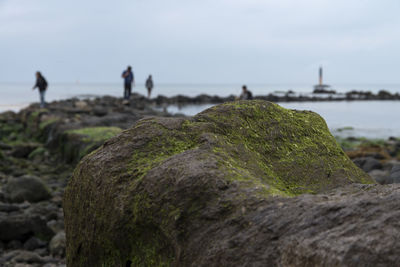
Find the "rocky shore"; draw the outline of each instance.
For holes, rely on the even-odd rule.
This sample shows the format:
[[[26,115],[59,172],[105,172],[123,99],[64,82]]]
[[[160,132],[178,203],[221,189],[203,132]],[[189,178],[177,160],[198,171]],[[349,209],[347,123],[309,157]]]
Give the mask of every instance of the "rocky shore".
[[[133,98],[131,103],[122,103],[121,99],[109,97],[103,97],[90,100],[71,99],[63,101],[49,103],[45,109],[41,109],[35,104],[17,113],[8,112],[0,114],[0,266],[65,266],[65,238],[62,199],[64,190],[76,164],[85,155],[99,147],[106,140],[125,129],[131,127],[136,121],[151,116],[169,116],[169,114],[155,111],[141,102],[137,98]]]
[[[297,93],[290,90],[288,91],[276,92],[265,95],[255,95],[253,99],[275,102],[277,103],[282,102],[314,102],[337,101],[372,101],[377,100],[381,101],[388,100],[400,100],[400,93],[392,93],[381,89],[379,92],[375,93],[368,91],[358,91],[354,90],[343,93],[339,93],[328,91],[319,91],[315,93]],[[213,96],[204,94],[194,97],[190,97],[182,95],[178,95],[173,97],[167,97],[160,95],[155,98],[150,100],[143,98],[142,101],[148,105],[155,105],[161,107],[171,105],[183,106],[184,105],[210,104],[218,104],[236,100],[237,96],[231,95],[227,97]]]
[[[126,129],[137,129],[142,136],[133,134],[126,142],[136,142],[133,148],[141,153],[130,155],[137,158],[138,166],[129,165],[131,175],[143,178],[159,163],[167,161],[169,165],[156,171],[173,175],[172,170],[193,156],[184,151],[196,149],[198,140],[212,148],[212,153],[203,155],[211,160],[214,156],[223,158],[228,165],[219,167],[218,172],[211,172],[215,175],[228,166],[225,172],[231,176],[228,188],[223,182],[212,184],[219,190],[238,189],[234,194],[240,199],[254,189],[250,184],[242,195],[234,181],[237,176],[252,178],[267,170],[255,168],[256,158],[248,161],[246,166],[236,160],[248,154],[246,146],[253,145],[232,135],[226,141],[223,136],[227,136],[227,127],[250,133],[250,138],[257,138],[258,132],[251,132],[251,120],[233,126],[230,119],[221,120],[221,116],[197,116],[198,125],[184,118],[172,118],[170,114],[154,110],[153,107],[169,104],[192,104],[225,102],[233,99],[204,96],[193,98],[177,97],[172,99],[160,97],[150,100],[135,94],[130,103],[124,103],[120,98],[104,97],[84,100],[72,99],[49,103],[45,110],[33,105],[17,113],[9,112],[0,114],[0,266],[66,266],[63,200],[64,191],[78,162],[87,154],[91,154],[90,159],[101,164],[99,170],[107,166],[110,172],[115,173],[111,163],[95,156],[100,152],[92,152],[104,144],[102,151],[109,145],[112,153],[107,156],[118,155],[121,147],[115,145],[114,137]],[[259,208],[253,209],[253,199],[243,206],[235,206],[236,215],[243,213],[244,217],[236,221],[231,217],[235,231],[249,223],[254,223],[254,217],[268,215],[274,210],[282,210],[281,216],[291,216],[296,209],[305,213],[297,219],[321,216],[346,222],[345,211],[354,208],[357,212],[352,215],[356,217],[371,210],[366,202],[379,202],[382,196],[397,198],[399,190],[396,185],[387,185],[400,182],[400,140],[396,138],[372,142],[368,140],[350,139],[337,139],[351,160],[362,169],[348,167],[350,180],[358,176],[365,177],[358,181],[368,185],[359,185],[342,181],[343,173],[334,171],[339,165],[328,164],[330,170],[316,168],[338,181],[323,185],[325,189],[337,188],[327,193],[318,186],[310,188],[300,180],[295,185],[287,180],[289,176],[279,176],[290,185],[289,189],[279,184],[269,184],[266,189],[263,181],[255,182],[257,196],[278,194],[281,198],[275,198],[270,202],[262,200]],[[246,251],[246,238],[270,228],[272,241],[297,223],[287,224],[283,221],[274,221],[274,228],[261,218],[256,228],[246,228],[242,236],[236,235],[228,240],[225,234],[220,238],[225,238],[226,244],[219,243],[225,251]],[[219,201],[217,206],[209,206],[199,214],[204,222],[212,221],[231,212],[230,199],[225,199],[229,202]],[[292,262],[303,262],[310,251],[310,247],[292,246],[289,254],[282,258],[282,264],[297,266]],[[172,216],[165,223],[171,227],[185,219],[187,214],[170,206],[165,206],[164,212]],[[163,141],[153,135],[162,136],[163,131],[172,131],[174,136],[167,138],[170,145],[142,147],[153,140]],[[188,170],[193,174],[209,170],[211,162],[204,162],[201,166],[190,165]],[[194,135],[199,130],[209,129],[215,122],[219,130],[214,133],[223,139],[210,134]],[[187,120],[186,126],[191,130],[182,135],[173,129]],[[85,193],[69,194],[68,199],[75,195],[78,202],[82,201],[82,206],[90,190]],[[324,228],[312,228],[317,221],[309,220],[305,226],[320,232],[323,241]],[[168,255],[185,254],[176,250],[177,246],[159,254],[163,256]],[[151,124],[154,116],[159,117],[158,128],[142,128],[147,124]],[[171,191],[177,193],[188,189],[176,179],[177,187]],[[199,212],[204,206],[185,206],[186,211]],[[229,146],[226,154],[226,147],[215,146],[217,140],[225,140]],[[133,199],[132,204],[149,205],[144,199]],[[85,168],[81,166],[74,176],[79,176],[79,171],[94,171],[93,166]],[[225,266],[222,258],[198,259],[200,263],[213,259]],[[279,158],[296,148],[290,147],[288,151],[281,151],[276,147]],[[173,242],[178,242],[188,234],[182,230],[181,235],[177,235]],[[332,145],[327,153],[327,162],[336,148]],[[304,236],[297,235],[294,240],[304,245]],[[277,168],[275,172],[287,165],[269,162]],[[384,185],[369,185],[371,178]],[[199,228],[192,229],[212,236],[215,232],[205,232]],[[205,185],[199,179],[199,184],[192,184],[198,189]],[[230,146],[236,142],[243,142],[241,147]],[[148,216],[145,210],[137,210],[142,216]],[[361,229],[363,223],[356,220],[355,225]],[[380,206],[382,215],[389,206]],[[175,174],[180,176],[184,170],[178,168]],[[159,151],[156,159],[146,158],[155,156],[153,151]],[[355,192],[362,192],[361,197],[354,197]],[[156,201],[173,201],[168,197]],[[347,206],[346,201],[353,202],[354,207]],[[240,260],[228,253],[232,261]],[[179,228],[168,228],[179,234]],[[326,142],[315,135],[317,142]],[[162,207],[151,206],[154,212]],[[105,186],[99,181],[98,190]],[[148,189],[158,184],[155,180]],[[388,212],[389,219],[396,215]],[[76,243],[82,238],[75,235]],[[279,133],[274,131],[275,137],[279,139]],[[364,236],[360,230],[360,243]],[[202,198],[201,193],[196,193],[197,198]],[[386,236],[381,233],[375,233],[379,237]],[[314,204],[324,202],[317,208]],[[216,248],[210,252],[223,251]],[[342,205],[346,208],[331,208]],[[121,176],[122,181],[128,177]],[[261,243],[255,247],[262,248]],[[166,187],[173,185],[167,182]],[[305,158],[306,154],[297,158]],[[90,241],[94,238],[87,236]],[[312,241],[310,235],[307,240]]]

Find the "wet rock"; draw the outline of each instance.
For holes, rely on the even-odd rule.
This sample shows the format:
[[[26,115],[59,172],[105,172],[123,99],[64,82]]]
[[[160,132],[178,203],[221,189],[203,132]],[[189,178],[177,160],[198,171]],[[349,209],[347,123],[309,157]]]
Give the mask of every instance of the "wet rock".
[[[33,204],[25,210],[25,213],[30,216],[38,216],[47,221],[53,220],[58,218],[59,209],[57,205],[55,203],[49,202],[41,202]]]
[[[400,183],[400,165],[394,165],[390,173],[390,178],[393,182],[394,183]]]
[[[12,259],[13,262],[22,263],[43,263],[43,259],[39,255],[34,252],[28,251],[19,251],[19,253],[15,256]]]
[[[51,255],[56,256],[64,257],[65,256],[66,240],[65,232],[63,231],[58,233],[51,239],[49,246],[49,249],[51,253]]]
[[[108,111],[106,107],[99,106],[95,106],[93,109],[93,115],[101,117],[107,115]]]
[[[48,188],[40,178],[34,176],[30,176],[26,175],[21,177],[15,178],[10,178],[7,183],[3,188],[5,195],[6,199],[12,202],[24,202],[22,201],[36,202],[50,199],[51,195]]]
[[[352,161],[363,170],[366,172],[370,172],[370,171],[378,169],[382,169],[383,166],[382,165],[378,160],[372,157],[364,157],[360,158],[357,158]]]
[[[389,172],[382,170],[373,170],[368,173],[374,180],[380,184],[389,184],[393,183],[393,179],[390,178],[389,173]]]
[[[390,174],[391,169],[392,171],[393,166],[398,165],[400,165],[400,161],[396,160],[388,160],[390,161],[385,161],[383,165],[383,170],[388,171]]]
[[[7,249],[12,250],[21,249],[23,246],[22,242],[19,240],[13,240],[7,243]]]
[[[0,150],[11,150],[13,147],[10,145],[3,142],[0,142]]]
[[[31,152],[38,148],[40,145],[36,143],[23,143],[13,146],[13,148],[10,154],[11,156],[19,158],[27,158]]]
[[[34,250],[45,246],[46,244],[46,243],[38,238],[34,237],[31,237],[24,243],[23,247],[25,250],[34,251]]]
[[[348,202],[331,203],[343,194],[310,196],[301,194],[324,192],[356,182],[363,183],[373,183],[372,179],[353,164],[336,143],[322,118],[314,113],[287,110],[266,101],[241,101],[221,105],[211,108],[190,119],[164,118],[150,118],[139,121],[134,127],[107,141],[100,149],[86,157],[80,162],[64,194],[64,208],[67,239],[67,264],[73,266],[100,266],[105,263],[117,266],[171,265],[176,266],[276,266],[285,262],[290,265],[290,252],[303,248],[315,252],[307,257],[320,266],[339,265],[349,263],[343,256],[351,253],[351,232],[346,228],[347,232],[336,231],[335,239],[327,237],[334,226],[343,225],[350,227],[359,221],[360,229],[365,230],[364,219],[357,220],[359,215],[364,216],[369,205],[356,198],[351,191],[361,192],[364,185],[350,189]],[[334,254],[329,246],[322,246],[334,242],[337,249],[343,241],[347,246]],[[381,245],[399,247],[393,242]],[[313,237],[318,237],[314,244],[309,245]],[[302,261],[300,251],[295,261]],[[343,219],[348,217],[355,218],[352,222]],[[316,261],[326,254],[324,259]]]
[[[4,203],[0,203],[0,212],[9,212],[16,211],[20,210],[20,207],[18,205],[14,204]]]
[[[34,235],[39,236],[42,238],[51,238],[54,234],[51,229],[47,227],[45,220],[39,216],[32,214],[19,213],[15,214],[11,213],[9,214],[0,214],[0,240],[5,241],[17,240],[24,241],[30,237]]]

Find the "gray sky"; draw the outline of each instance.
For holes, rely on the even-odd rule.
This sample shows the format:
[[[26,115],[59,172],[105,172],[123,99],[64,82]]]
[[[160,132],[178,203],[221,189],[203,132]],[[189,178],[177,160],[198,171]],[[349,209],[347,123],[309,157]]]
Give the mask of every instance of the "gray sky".
[[[150,72],[158,83],[316,83],[319,64],[324,65],[326,83],[400,83],[400,1],[396,0],[182,0],[122,0],[118,1],[90,0],[81,1],[29,0],[0,0],[0,82],[33,82],[35,70],[41,70],[47,79],[54,82],[121,82],[120,74],[128,64],[132,65],[138,81],[142,82]]]

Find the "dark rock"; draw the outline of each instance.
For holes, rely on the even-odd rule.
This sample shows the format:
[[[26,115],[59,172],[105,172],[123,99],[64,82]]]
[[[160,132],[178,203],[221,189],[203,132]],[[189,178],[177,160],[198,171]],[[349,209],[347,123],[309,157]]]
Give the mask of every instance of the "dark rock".
[[[19,263],[43,263],[43,259],[39,255],[34,252],[28,251],[20,251],[16,256],[12,258],[12,261]]]
[[[0,150],[11,150],[13,147],[10,145],[3,142],[0,142]]]
[[[382,164],[379,161],[372,157],[364,157],[360,158],[357,158],[352,161],[359,167],[366,172],[370,172],[370,171],[383,168]]]
[[[394,165],[400,165],[400,162],[396,160],[388,160],[390,161],[385,161],[383,165],[383,170],[390,172],[392,169]]]
[[[391,179],[388,172],[383,170],[372,170],[372,171],[368,173],[374,180],[380,184],[389,184],[393,183],[393,179]]]
[[[51,229],[48,228],[44,219],[39,216],[22,213],[23,214],[10,214],[12,213],[4,215],[0,214],[0,240],[5,241],[17,240],[24,241],[30,237],[34,235],[44,239],[50,239],[54,234]]]
[[[390,179],[394,180],[393,181],[393,183],[400,183],[400,165],[394,165],[391,171],[390,175]]]
[[[369,172],[376,169],[382,169],[382,164],[377,160],[373,158],[370,158],[368,157],[362,167],[362,168],[365,172]]]
[[[306,266],[305,260],[309,258],[310,266],[351,265],[353,260],[346,255],[361,257],[361,264],[382,261],[381,251],[371,251],[371,235],[364,233],[383,234],[382,227],[368,227],[367,213],[373,206],[360,197],[353,196],[353,192],[363,192],[366,185],[349,188],[348,201],[341,201],[343,192],[332,195],[307,195],[291,198],[302,194],[323,192],[356,182],[373,183],[372,179],[353,164],[336,143],[322,118],[311,112],[290,111],[264,101],[240,101],[212,107],[191,119],[153,118],[141,120],[132,128],[106,142],[102,148],[84,158],[75,171],[64,194],[64,208],[67,239],[67,264],[73,266],[100,266],[106,263],[113,266],[157,266],[161,265],[188,266]],[[400,236],[391,235],[373,239],[378,245],[374,249],[392,248],[393,257],[384,260],[391,263],[400,248],[396,241]],[[395,211],[396,201],[390,200],[392,221],[397,224],[400,214]],[[382,211],[374,210],[369,215],[380,220],[377,225],[383,225]],[[354,240],[360,241],[361,250],[353,250]],[[359,222],[360,228],[349,230]]]
[[[36,202],[52,198],[48,188],[40,178],[33,176],[24,176],[16,178],[10,178],[4,188],[5,195],[8,200],[12,202],[24,202],[22,201]]]
[[[46,244],[47,243],[43,241],[38,238],[34,237],[30,237],[24,244],[23,247],[25,250],[34,251],[34,250],[45,246]]]
[[[27,158],[32,151],[33,151],[40,146],[36,143],[23,143],[13,146],[13,148],[10,154],[11,156],[19,158]]]
[[[15,251],[10,251],[1,255],[1,259],[3,260],[3,262],[11,261],[10,260],[20,253],[20,250],[13,250]]]
[[[49,202],[41,202],[32,205],[28,208],[24,212],[30,216],[38,216],[42,218],[46,221],[49,221],[54,220],[58,218],[58,215],[59,209],[56,204]]]
[[[101,106],[97,106],[93,108],[93,115],[101,117],[107,115],[108,111],[107,108]]]
[[[21,249],[23,246],[22,242],[19,240],[13,240],[7,243],[7,249],[12,250],[14,250]]]
[[[20,210],[20,207],[18,205],[6,203],[0,203],[0,212],[9,212],[16,211]]]
[[[366,158],[362,157],[364,158],[357,158],[353,159],[353,163],[358,166],[358,167],[362,169],[362,168],[366,161]]]

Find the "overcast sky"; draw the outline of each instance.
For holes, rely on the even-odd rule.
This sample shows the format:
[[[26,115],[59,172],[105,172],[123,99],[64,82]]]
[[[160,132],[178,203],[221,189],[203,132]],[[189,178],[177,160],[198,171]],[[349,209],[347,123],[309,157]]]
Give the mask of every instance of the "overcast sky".
[[[103,0],[67,1],[43,0],[0,0],[0,82],[32,82],[35,70],[41,70],[46,78],[53,82],[121,82],[120,74],[128,64],[132,65],[138,81],[142,82],[148,74],[152,73],[158,83],[317,83],[318,65],[324,65],[326,83],[400,83],[400,0],[194,0],[125,0],[107,1]]]

